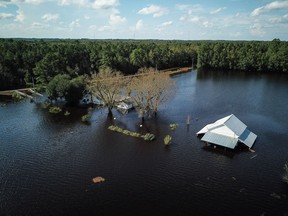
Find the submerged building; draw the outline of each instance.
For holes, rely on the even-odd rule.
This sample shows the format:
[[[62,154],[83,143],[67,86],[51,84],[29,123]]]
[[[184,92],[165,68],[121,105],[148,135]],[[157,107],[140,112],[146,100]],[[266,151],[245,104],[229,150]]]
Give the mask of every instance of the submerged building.
[[[247,129],[247,126],[234,115],[232,114],[230,115],[225,117],[216,121],[216,122],[207,125],[198,132],[197,131],[197,135],[199,135],[204,134],[201,140],[206,142],[215,144],[232,149],[233,149],[237,146],[238,142],[242,143],[250,148],[252,147],[257,137],[257,135]]]

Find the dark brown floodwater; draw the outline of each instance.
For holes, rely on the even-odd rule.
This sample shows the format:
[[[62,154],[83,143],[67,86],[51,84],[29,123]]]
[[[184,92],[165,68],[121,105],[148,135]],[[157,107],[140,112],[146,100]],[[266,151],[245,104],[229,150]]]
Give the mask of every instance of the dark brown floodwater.
[[[178,85],[175,98],[162,107],[156,119],[147,120],[143,128],[139,127],[140,121],[134,111],[125,116],[114,111],[115,120],[108,120],[106,110],[100,109],[89,111],[92,115],[91,124],[87,126],[80,121],[81,116],[87,112],[85,108],[70,109],[70,117],[54,116],[35,104],[27,101],[16,104],[11,102],[0,108],[0,215],[154,215],[288,215],[288,186],[281,181],[284,163],[288,161],[288,76],[259,75],[243,73],[199,72],[194,71],[189,73],[173,76]],[[194,134],[205,125],[232,113],[248,125],[249,129],[259,136],[253,148],[257,152],[253,153],[246,150],[240,151],[226,151],[222,149],[205,148],[203,144]],[[152,142],[145,142],[140,139],[129,137],[107,130],[107,127],[114,122],[117,125],[139,132],[149,131],[157,135],[157,139]],[[168,134],[172,135],[173,143],[168,147],[164,146],[163,137]],[[92,184],[92,177],[103,176],[107,181],[97,184]],[[178,129],[170,132],[169,123],[179,123]],[[191,125],[187,129],[186,120],[188,113],[191,117]]]

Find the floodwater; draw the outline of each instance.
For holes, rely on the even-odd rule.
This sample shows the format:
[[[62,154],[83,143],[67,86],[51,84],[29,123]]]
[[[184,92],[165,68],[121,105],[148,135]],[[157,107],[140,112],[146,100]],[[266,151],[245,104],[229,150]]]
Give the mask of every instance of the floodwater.
[[[66,117],[62,114],[54,116],[40,106],[30,102],[10,103],[0,107],[0,215],[148,215],[288,215],[288,186],[282,182],[283,166],[288,160],[288,77],[259,74],[211,72],[192,72],[175,75],[177,90],[174,98],[162,106],[157,117],[146,121],[143,127],[139,127],[140,121],[135,110],[126,115],[114,111],[115,120],[107,118],[107,109],[70,108],[71,115]],[[232,113],[245,123],[258,137],[253,147],[255,154],[246,149],[233,151],[205,146],[195,134],[205,125]],[[111,123],[133,131],[154,133],[157,137],[155,141],[150,142],[116,133],[106,129]],[[89,112],[92,116],[90,125],[81,123],[81,116]],[[172,144],[168,147],[164,145],[163,138],[168,134],[172,135]],[[91,179],[98,176],[105,178],[105,182],[94,184]],[[174,132],[169,129],[169,123],[177,123],[178,127]],[[186,125],[187,115],[191,116],[190,127]]]

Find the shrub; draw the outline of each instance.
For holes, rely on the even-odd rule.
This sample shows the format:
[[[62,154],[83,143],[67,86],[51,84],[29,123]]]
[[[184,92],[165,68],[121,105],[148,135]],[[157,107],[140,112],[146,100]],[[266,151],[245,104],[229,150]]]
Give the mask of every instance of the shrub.
[[[170,124],[170,128],[171,130],[175,130],[178,126],[178,124]]]
[[[43,109],[47,109],[51,104],[50,102],[46,101],[44,103],[43,102],[41,106]]]
[[[85,123],[88,123],[89,119],[90,121],[91,115],[87,114],[85,116],[84,114],[81,118],[81,121]]]
[[[56,114],[60,113],[62,110],[61,108],[56,106],[53,106],[49,108],[49,113]]]
[[[165,145],[169,145],[171,143],[172,137],[170,135],[166,135],[164,139],[164,141]]]
[[[64,114],[64,116],[69,116],[71,113],[68,111],[67,110]]]
[[[13,92],[12,94],[12,98],[17,101],[20,101],[24,99],[24,97],[18,93],[17,92]]]

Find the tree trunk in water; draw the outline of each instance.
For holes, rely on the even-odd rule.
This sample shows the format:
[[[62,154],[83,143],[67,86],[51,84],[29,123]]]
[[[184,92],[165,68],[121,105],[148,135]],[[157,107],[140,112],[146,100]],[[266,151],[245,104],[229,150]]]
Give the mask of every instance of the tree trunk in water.
[[[111,120],[113,117],[112,108],[108,107],[108,116]]]
[[[93,108],[94,107],[94,103],[93,96],[94,95],[90,94],[90,104]]]

